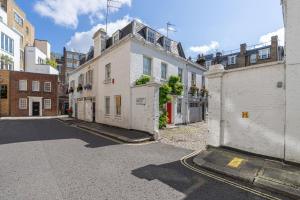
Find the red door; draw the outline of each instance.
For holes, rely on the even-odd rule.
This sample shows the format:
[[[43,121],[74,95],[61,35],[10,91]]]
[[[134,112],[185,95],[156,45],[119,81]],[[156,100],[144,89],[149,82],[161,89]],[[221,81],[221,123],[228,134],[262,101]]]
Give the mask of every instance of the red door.
[[[167,110],[168,124],[171,124],[172,122],[172,103],[167,103]]]

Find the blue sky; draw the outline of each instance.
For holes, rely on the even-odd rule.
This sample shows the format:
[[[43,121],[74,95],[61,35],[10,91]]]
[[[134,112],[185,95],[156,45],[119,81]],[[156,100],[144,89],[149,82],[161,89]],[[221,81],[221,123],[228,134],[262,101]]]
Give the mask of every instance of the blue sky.
[[[209,53],[218,50],[230,50],[239,48],[239,44],[245,42],[249,44],[257,44],[261,42],[266,42],[270,36],[279,33],[282,39],[283,28],[282,12],[279,0],[168,0],[120,0],[119,5],[120,9],[112,11],[109,18],[110,25],[109,28],[111,32],[125,24],[133,18],[137,18],[154,28],[162,31],[168,21],[176,25],[176,32],[170,35],[172,39],[182,42],[186,54],[195,57],[197,53],[202,52]],[[65,45],[70,49],[81,51],[86,51],[91,44],[91,36],[94,31],[105,23],[105,0],[61,0],[57,1],[53,0],[15,0],[26,13],[27,17],[36,28],[36,38],[49,40],[52,46],[52,51],[61,52]]]

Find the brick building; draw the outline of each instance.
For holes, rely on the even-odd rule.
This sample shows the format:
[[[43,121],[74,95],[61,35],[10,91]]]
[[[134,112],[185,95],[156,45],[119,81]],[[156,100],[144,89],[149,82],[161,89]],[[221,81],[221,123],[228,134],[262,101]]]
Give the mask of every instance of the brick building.
[[[271,44],[262,44],[248,47],[245,43],[240,45],[240,49],[235,50],[225,53],[218,52],[215,56],[214,54],[199,56],[199,57],[197,62],[207,68],[212,65],[217,64],[222,64],[227,69],[232,69],[254,65],[283,60],[284,54],[284,47],[279,46],[278,36],[273,36],[271,39]]]
[[[53,116],[57,115],[58,109],[58,104],[57,87],[58,89],[57,75],[52,75],[22,72],[0,70],[0,74],[1,98],[0,100],[1,104],[0,112],[1,116],[10,116],[14,117],[29,116]]]

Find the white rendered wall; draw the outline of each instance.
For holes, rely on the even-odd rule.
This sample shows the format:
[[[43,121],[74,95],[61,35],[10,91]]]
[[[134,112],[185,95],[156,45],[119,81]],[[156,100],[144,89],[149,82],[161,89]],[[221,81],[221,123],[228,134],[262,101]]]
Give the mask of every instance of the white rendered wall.
[[[2,22],[0,22],[0,31],[2,32],[8,36],[12,39],[14,40],[14,51],[13,55],[0,48],[0,52],[1,54],[9,56],[13,61],[14,63],[14,71],[18,71],[22,70],[20,68],[20,35],[18,34],[7,26],[7,25]]]
[[[300,163],[300,98],[300,42],[299,38],[300,32],[300,0],[284,0],[283,2],[284,7],[283,7],[285,19],[285,32],[286,54],[286,160],[294,162]]]
[[[284,125],[285,121],[284,110],[285,106],[284,95],[285,92],[283,87],[277,87],[277,83],[284,83],[284,64],[272,63],[233,70],[229,70],[217,73],[212,71],[208,73],[208,89],[211,95],[209,103],[209,144],[215,146],[226,146],[258,154],[279,158],[284,158]],[[242,112],[248,112],[250,118],[242,118]]]

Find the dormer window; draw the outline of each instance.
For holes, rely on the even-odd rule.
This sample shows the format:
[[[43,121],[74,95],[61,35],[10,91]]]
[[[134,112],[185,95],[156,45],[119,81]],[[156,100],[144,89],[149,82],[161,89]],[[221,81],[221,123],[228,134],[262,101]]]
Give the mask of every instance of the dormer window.
[[[167,51],[171,52],[171,40],[165,37],[164,38],[164,47]]]
[[[118,31],[116,32],[112,35],[113,43],[114,44],[119,41],[120,37],[119,38],[120,34],[119,33],[121,32]]]
[[[148,41],[155,44],[156,40],[155,39],[155,31],[154,31],[149,28],[147,28],[147,38],[146,36],[147,40]]]
[[[259,50],[259,58],[263,60],[264,59],[269,59],[270,57],[270,48],[265,48],[267,49],[263,49]]]
[[[232,55],[234,56],[228,56],[228,65],[232,65],[236,64],[236,55]]]

